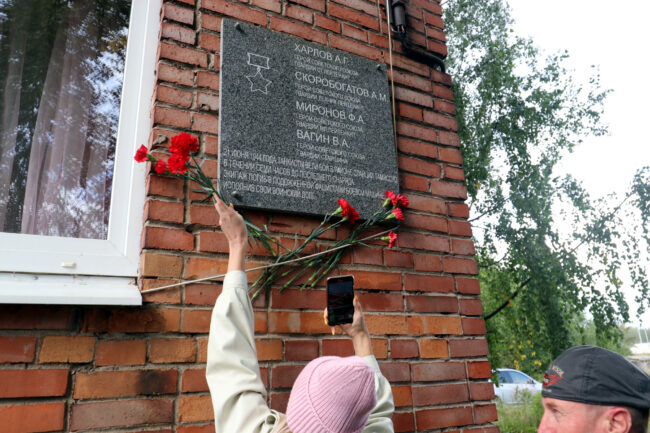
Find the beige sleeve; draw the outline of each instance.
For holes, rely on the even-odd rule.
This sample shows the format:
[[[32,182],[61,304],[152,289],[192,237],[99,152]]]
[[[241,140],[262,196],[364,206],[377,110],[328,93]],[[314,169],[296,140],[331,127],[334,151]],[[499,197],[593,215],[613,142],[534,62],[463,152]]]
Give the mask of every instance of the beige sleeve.
[[[279,419],[279,414],[268,407],[265,400],[267,393],[260,376],[254,337],[254,317],[248,293],[247,277],[243,271],[228,272],[224,280],[222,292],[217,301],[213,310],[208,341],[206,375],[211,395],[215,419],[215,432],[220,433],[270,433]]]
[[[377,399],[377,403],[372,410],[364,428],[362,433],[394,433],[392,418],[395,409],[394,405],[392,392],[390,384],[387,379],[383,376],[380,370],[376,358],[372,355],[361,358],[375,370],[375,387]]]

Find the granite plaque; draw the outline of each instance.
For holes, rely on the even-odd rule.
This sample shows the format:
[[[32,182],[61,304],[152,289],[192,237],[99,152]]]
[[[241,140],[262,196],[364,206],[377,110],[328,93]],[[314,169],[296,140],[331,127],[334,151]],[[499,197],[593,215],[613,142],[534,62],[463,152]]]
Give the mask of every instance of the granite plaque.
[[[388,82],[384,65],[365,58],[229,19],[223,19],[221,44],[219,164],[219,181],[224,195],[234,203],[247,207],[322,215],[336,210],[338,198],[345,198],[357,209],[362,217],[368,217],[378,209],[387,189],[398,191],[397,167]]]

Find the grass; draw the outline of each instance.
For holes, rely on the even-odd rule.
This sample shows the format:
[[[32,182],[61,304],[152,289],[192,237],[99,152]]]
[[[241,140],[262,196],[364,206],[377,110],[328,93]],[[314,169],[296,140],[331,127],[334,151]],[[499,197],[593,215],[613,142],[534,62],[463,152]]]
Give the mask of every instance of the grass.
[[[498,399],[497,407],[499,421],[495,424],[499,426],[501,433],[536,433],[543,413],[543,408],[541,402],[541,393],[534,396],[527,392],[519,397],[520,404],[504,404]]]

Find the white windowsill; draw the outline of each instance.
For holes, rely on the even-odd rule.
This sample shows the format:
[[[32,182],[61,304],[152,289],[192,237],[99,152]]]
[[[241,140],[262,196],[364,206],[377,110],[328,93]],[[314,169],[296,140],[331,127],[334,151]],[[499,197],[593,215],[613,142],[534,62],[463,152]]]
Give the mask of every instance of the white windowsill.
[[[35,274],[7,273],[0,273],[0,304],[50,304],[65,305],[126,305],[137,306],[142,305],[142,298],[134,278],[124,277],[109,277]]]

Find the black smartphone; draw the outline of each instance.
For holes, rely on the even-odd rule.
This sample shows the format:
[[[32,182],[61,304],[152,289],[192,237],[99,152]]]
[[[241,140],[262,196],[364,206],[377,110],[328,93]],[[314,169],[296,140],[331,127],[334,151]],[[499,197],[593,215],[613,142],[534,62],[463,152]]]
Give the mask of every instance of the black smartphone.
[[[327,291],[328,325],[332,326],[347,323],[352,323],[354,311],[353,301],[354,297],[353,290],[354,279],[352,275],[331,277],[327,279]]]

